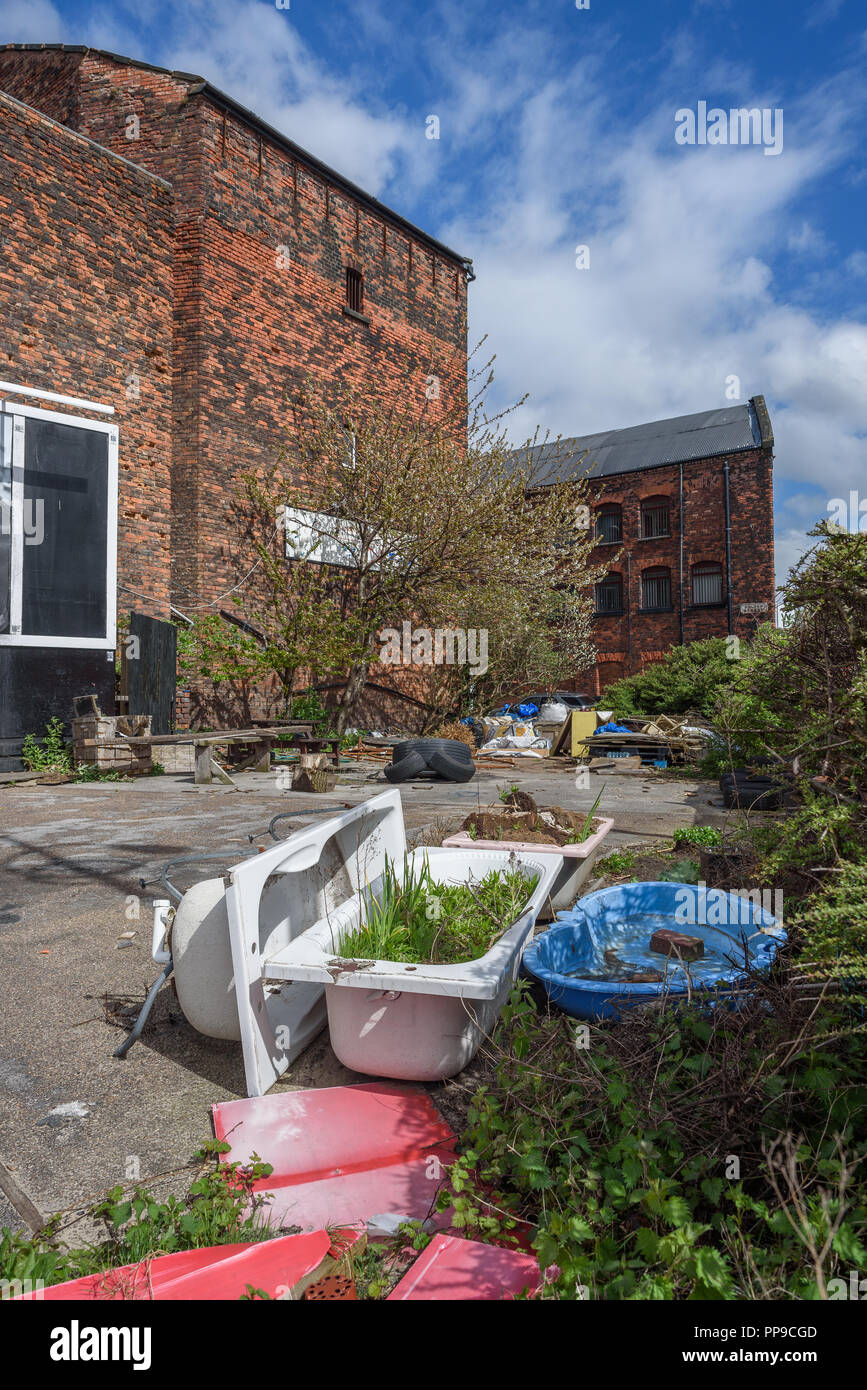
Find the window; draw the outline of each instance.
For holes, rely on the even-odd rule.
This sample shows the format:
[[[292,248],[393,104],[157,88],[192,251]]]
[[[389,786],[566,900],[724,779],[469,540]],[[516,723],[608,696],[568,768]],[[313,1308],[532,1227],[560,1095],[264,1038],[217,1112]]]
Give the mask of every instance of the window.
[[[662,497],[655,497],[647,499],[641,503],[641,538],[654,538],[670,535],[668,498]]]
[[[721,564],[712,562],[693,565],[692,576],[692,601],[695,606],[721,604],[723,600],[723,577]]]
[[[354,313],[363,314],[364,289],[363,274],[360,270],[352,267],[346,267],[346,307]]]
[[[354,469],[357,467],[357,440],[355,432],[349,429],[344,429],[345,445],[345,452],[340,461],[343,468]]]
[[[618,543],[622,540],[622,510],[619,505],[607,504],[598,509],[596,515],[596,541],[603,544]]]
[[[0,405],[0,645],[83,648],[114,648],[116,637],[117,426],[3,401]]]
[[[662,568],[653,568],[645,571],[642,575],[642,610],[662,610],[671,608],[671,589],[670,570]]]
[[[618,575],[610,575],[595,586],[595,613],[600,614],[618,614],[623,612],[622,587],[622,577]]]

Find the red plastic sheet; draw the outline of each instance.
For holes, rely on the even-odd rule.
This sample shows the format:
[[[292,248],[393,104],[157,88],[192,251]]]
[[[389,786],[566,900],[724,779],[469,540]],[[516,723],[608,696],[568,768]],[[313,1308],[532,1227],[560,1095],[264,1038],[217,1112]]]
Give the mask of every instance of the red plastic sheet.
[[[539,1266],[535,1256],[438,1233],[388,1297],[390,1301],[465,1301],[498,1300],[515,1296],[524,1290],[535,1291],[541,1282]]]
[[[322,1229],[311,1234],[295,1234],[260,1243],[245,1243],[206,1248],[165,1255],[54,1286],[23,1296],[27,1299],[66,1301],[71,1300],[238,1300],[246,1291],[248,1285],[264,1291],[274,1298],[287,1294],[292,1287],[320,1265],[331,1248],[333,1238]]]
[[[265,1209],[272,1224],[298,1226],[305,1230],[362,1224],[377,1214],[394,1213],[422,1221],[431,1213],[445,1168],[454,1161],[454,1136],[424,1091],[388,1083],[365,1083],[359,1085],[290,1092],[223,1103],[212,1107],[216,1137],[231,1144],[230,1162],[248,1163],[254,1153],[274,1168],[273,1174],[256,1185],[258,1190],[274,1193],[274,1201]]]

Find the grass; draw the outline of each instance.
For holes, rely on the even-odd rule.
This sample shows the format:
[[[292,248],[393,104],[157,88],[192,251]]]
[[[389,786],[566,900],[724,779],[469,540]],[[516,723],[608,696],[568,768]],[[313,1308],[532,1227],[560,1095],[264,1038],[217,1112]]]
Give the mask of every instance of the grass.
[[[637,855],[630,851],[614,851],[605,857],[596,861],[593,870],[593,877],[600,877],[604,875],[616,876],[631,873],[635,867],[637,860]]]
[[[379,896],[369,895],[364,907],[365,922],[341,942],[340,953],[345,958],[385,960],[406,963],[458,964],[482,957],[521,913],[536,887],[537,877],[527,879],[518,869],[505,872],[494,870],[478,883],[445,885],[434,882],[426,859],[420,868],[408,861],[401,880],[391,862],[387,862]]]

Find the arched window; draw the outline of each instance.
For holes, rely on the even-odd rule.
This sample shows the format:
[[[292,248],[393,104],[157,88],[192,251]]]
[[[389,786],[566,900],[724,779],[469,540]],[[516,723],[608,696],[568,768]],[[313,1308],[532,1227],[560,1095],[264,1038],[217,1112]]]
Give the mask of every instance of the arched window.
[[[622,539],[622,507],[618,504],[605,504],[596,510],[596,542],[602,544],[619,543]]]
[[[692,566],[692,601],[694,606],[707,606],[721,604],[723,600],[723,576],[722,565],[717,562],[703,562]]]
[[[609,574],[605,579],[595,585],[595,613],[600,614],[621,614],[623,609],[622,578],[621,574]]]
[[[671,578],[669,568],[655,567],[644,570],[641,577],[642,593],[642,610],[665,610],[671,608]]]
[[[664,496],[657,496],[644,499],[641,504],[641,538],[652,538],[670,535],[669,500]]]

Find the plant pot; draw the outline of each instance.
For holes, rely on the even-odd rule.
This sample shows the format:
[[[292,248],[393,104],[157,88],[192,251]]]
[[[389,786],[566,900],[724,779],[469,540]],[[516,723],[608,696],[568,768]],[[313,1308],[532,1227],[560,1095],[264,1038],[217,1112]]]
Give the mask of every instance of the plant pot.
[[[602,843],[615,824],[612,818],[600,818],[599,828],[583,842],[562,846],[516,841],[473,840],[467,831],[460,831],[443,841],[443,846],[450,848],[509,851],[521,854],[550,854],[562,856],[563,862],[550,891],[550,914],[567,910],[573,906],[584,884],[588,880],[592,866],[599,853]]]

